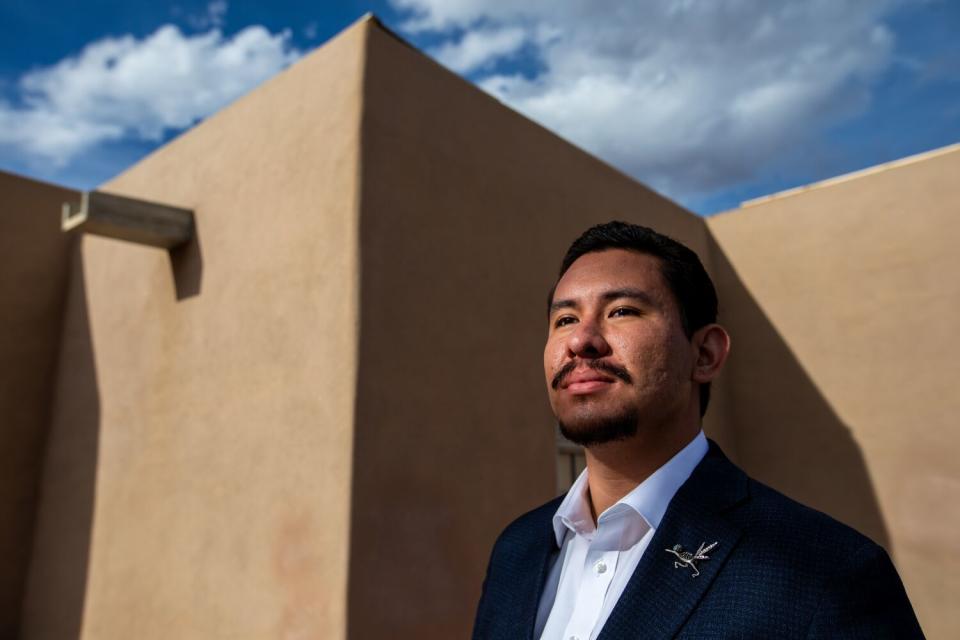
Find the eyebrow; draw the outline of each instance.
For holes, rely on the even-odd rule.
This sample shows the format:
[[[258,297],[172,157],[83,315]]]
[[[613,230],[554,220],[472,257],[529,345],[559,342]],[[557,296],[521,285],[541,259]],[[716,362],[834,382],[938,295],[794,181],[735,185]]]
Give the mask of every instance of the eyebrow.
[[[626,298],[637,300],[643,304],[653,307],[657,306],[651,296],[644,291],[639,289],[629,288],[621,288],[604,292],[600,297],[604,302],[608,302],[619,299]],[[560,300],[555,300],[551,303],[549,311],[551,314],[558,310],[566,308],[576,308],[580,305],[575,299],[562,299]]]

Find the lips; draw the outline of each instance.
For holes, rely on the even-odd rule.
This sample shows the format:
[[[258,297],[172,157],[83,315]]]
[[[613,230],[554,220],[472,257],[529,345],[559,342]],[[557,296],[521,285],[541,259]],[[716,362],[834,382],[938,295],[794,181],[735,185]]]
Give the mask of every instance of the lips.
[[[592,359],[588,360],[572,360],[563,365],[552,378],[550,385],[552,389],[559,390],[562,382],[564,390],[568,390],[571,384],[582,385],[575,388],[584,392],[590,392],[604,388],[617,380],[629,385],[633,382],[629,372],[621,366],[599,359]]]
[[[565,377],[560,386],[568,392],[574,395],[579,395],[591,393],[605,389],[614,383],[617,379],[592,369],[586,370],[575,370]]]

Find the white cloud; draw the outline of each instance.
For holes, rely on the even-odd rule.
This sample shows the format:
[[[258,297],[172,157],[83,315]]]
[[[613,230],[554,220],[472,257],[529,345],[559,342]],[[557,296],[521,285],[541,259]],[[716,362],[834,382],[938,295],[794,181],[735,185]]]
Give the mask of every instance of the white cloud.
[[[604,2],[582,0],[390,0],[408,16],[403,28],[409,33],[430,32],[448,40],[432,49],[441,61],[460,71],[482,70],[472,76],[483,88],[518,110],[642,180],[676,197],[690,197],[755,177],[787,150],[801,145],[835,122],[869,106],[872,82],[893,60],[893,36],[883,21],[896,5],[909,0],[811,0],[802,2],[761,0],[612,0]],[[485,74],[499,56],[515,53],[516,48],[474,47],[484,55],[467,51],[472,36],[512,31],[523,30],[542,70],[535,76]]]
[[[446,66],[457,72],[466,73],[485,66],[494,60],[514,53],[522,47],[527,38],[526,31],[519,27],[509,27],[501,29],[486,29],[467,32],[458,42],[448,42],[430,52],[436,59]]]
[[[162,139],[164,131],[182,129],[211,114],[284,68],[301,54],[290,45],[290,33],[273,34],[260,26],[250,26],[227,39],[218,29],[195,35],[184,35],[177,27],[167,24],[142,40],[129,36],[102,39],[86,46],[79,54],[64,59],[54,65],[27,73],[19,81],[20,104],[0,103],[0,145],[13,146],[30,157],[62,166],[78,155],[103,142],[130,138],[153,141]]]

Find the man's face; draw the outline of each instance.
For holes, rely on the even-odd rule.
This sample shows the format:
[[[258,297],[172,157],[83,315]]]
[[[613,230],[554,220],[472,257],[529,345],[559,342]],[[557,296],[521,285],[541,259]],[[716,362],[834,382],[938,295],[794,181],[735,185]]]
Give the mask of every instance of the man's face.
[[[586,254],[575,261],[557,284],[549,317],[549,331],[544,353],[544,368],[550,402],[564,436],[585,447],[634,436],[641,424],[646,429],[670,424],[673,419],[689,410],[696,392],[691,376],[695,360],[695,351],[684,332],[677,304],[662,275],[659,258],[633,251],[612,249]]]

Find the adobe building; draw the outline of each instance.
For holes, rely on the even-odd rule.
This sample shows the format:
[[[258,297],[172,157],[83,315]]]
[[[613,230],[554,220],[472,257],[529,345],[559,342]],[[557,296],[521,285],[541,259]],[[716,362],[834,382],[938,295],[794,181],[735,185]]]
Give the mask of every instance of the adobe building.
[[[958,345],[960,145],[757,202],[708,219],[701,219],[512,111],[365,18],[287,70],[141,161],[97,191],[193,211],[190,242],[171,250],[60,228],[60,204],[80,202],[80,194],[8,174],[0,175],[6,207],[0,218],[0,414],[3,418],[0,636],[29,639],[310,638],[467,638],[492,541],[509,519],[555,495],[577,457],[557,444],[541,373],[545,296],[566,245],[588,225],[618,217],[654,227],[697,249],[716,281],[735,348],[705,426],[731,457],[761,480],[864,531],[889,549],[929,638],[960,638],[960,556],[953,551],[960,520]]]

